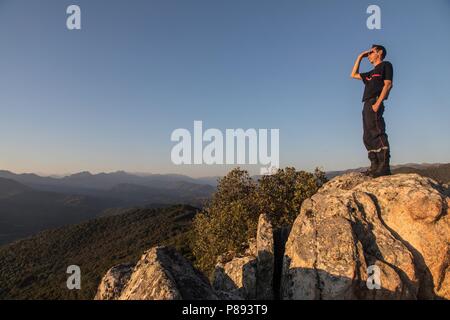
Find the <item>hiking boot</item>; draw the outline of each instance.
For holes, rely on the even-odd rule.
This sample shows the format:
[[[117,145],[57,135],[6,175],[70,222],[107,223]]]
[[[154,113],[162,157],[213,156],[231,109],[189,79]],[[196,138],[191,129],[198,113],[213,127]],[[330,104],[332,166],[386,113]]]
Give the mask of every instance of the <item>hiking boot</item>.
[[[369,152],[368,156],[371,163],[371,166],[365,171],[362,173],[366,176],[374,177],[374,175],[376,172],[379,166],[379,160],[375,152]]]
[[[390,168],[390,154],[389,149],[384,149],[386,150],[380,150],[382,151],[376,153],[378,161],[378,166],[375,172],[374,173],[374,177],[378,177],[390,175],[392,174]]]

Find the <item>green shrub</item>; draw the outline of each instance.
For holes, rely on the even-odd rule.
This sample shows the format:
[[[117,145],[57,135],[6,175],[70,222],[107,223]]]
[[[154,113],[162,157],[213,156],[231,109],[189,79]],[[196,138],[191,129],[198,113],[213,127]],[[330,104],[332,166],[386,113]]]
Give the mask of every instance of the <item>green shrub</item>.
[[[193,253],[196,259],[196,265],[202,270],[208,272],[214,267],[216,258],[221,254],[228,251],[238,251],[242,250],[248,238],[252,236],[256,229],[257,217],[257,209],[254,199],[253,201],[256,188],[256,183],[252,180],[247,171],[241,170],[238,168],[229,172],[226,176],[219,180],[218,189],[211,200],[195,218],[193,223],[194,227],[194,242]]]
[[[292,224],[300,209],[301,204],[306,198],[311,197],[326,180],[324,172],[317,169],[312,173],[297,171],[293,168],[279,169],[276,174],[263,176],[256,182],[249,175],[247,171],[236,168],[229,172],[226,176],[219,180],[218,189],[210,201],[195,218],[193,224],[193,246],[192,251],[195,258],[197,267],[206,273],[210,274],[214,267],[218,256],[229,251],[240,253],[245,250],[249,238],[255,237],[258,219],[261,213],[268,213],[275,227],[287,224]]]

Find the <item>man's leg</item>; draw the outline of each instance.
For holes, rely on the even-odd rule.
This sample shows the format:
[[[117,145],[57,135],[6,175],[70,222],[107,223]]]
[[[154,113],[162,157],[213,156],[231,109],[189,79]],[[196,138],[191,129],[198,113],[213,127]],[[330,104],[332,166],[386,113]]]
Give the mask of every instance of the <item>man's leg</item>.
[[[368,157],[370,161],[371,164],[370,167],[366,173],[367,175],[372,176],[376,173],[380,164],[377,155],[377,153],[373,152],[368,152]]]
[[[372,177],[377,170],[379,166],[378,158],[376,153],[372,151],[373,149],[373,136],[376,129],[375,127],[374,116],[373,110],[371,110],[371,106],[373,102],[372,99],[365,101],[363,108],[362,114],[363,124],[363,141],[366,148],[368,152],[368,157],[371,163],[370,167],[364,174]]]
[[[388,135],[386,133],[386,128],[384,118],[383,116],[384,112],[384,103],[380,107],[380,108],[376,114],[376,122],[377,132],[376,139],[380,140],[381,150],[377,154],[379,165],[377,170],[375,176],[391,175],[390,166],[390,147],[388,139]]]
[[[363,122],[364,134],[363,138],[364,144],[368,152],[368,156],[371,163],[371,168],[365,173],[375,178],[376,177],[390,174],[389,163],[389,159],[390,155],[389,150],[389,145],[385,131],[385,123],[382,116],[384,111],[384,107],[383,103],[377,113],[373,111],[372,106],[376,101],[376,98],[366,100],[363,110]]]
[[[375,174],[375,176],[380,176],[391,175],[390,164],[390,151],[389,149],[385,149],[378,153],[377,155],[379,163],[379,166]]]

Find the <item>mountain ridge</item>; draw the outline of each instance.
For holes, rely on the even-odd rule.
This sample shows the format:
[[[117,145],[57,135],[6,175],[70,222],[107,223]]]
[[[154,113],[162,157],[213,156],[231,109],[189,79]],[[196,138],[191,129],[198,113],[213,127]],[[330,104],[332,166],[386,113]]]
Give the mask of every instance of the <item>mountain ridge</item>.
[[[188,244],[189,228],[192,220],[199,209],[191,206],[183,205],[174,205],[169,207],[152,209],[138,208],[125,209],[119,213],[72,225],[44,231],[36,235],[0,247],[0,300],[5,299],[93,299],[100,278],[112,264],[138,260],[142,250],[158,243],[166,243],[176,247],[182,252],[189,254]],[[81,290],[68,290],[66,286],[67,275],[66,270],[69,265],[77,265],[81,268],[83,283]]]
[[[56,185],[60,187],[76,186],[80,188],[93,189],[108,189],[119,183],[131,183],[144,185],[148,186],[152,183],[161,183],[159,184],[178,182],[182,181],[197,184],[207,184],[215,187],[217,184],[217,179],[222,176],[208,176],[196,178],[181,174],[134,173],[121,170],[107,173],[103,172],[93,174],[88,171],[83,171],[71,174],[64,175],[57,177],[51,175],[47,176],[43,176],[33,173],[22,173],[18,174],[7,170],[0,170],[0,177],[12,179],[25,184],[44,185]],[[436,169],[440,167],[444,168],[450,165],[449,163],[406,163],[404,164],[390,165],[394,171],[404,167],[423,171],[432,168]],[[359,167],[347,169],[326,171],[327,177],[331,178],[335,176],[351,172],[357,172],[364,171],[368,167]],[[259,175],[252,176],[257,179]]]

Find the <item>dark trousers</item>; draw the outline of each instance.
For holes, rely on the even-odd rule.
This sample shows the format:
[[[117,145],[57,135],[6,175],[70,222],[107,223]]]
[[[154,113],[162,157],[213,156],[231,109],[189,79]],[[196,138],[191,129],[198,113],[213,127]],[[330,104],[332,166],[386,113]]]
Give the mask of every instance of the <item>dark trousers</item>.
[[[383,103],[380,106],[378,112],[373,112],[372,106],[377,101],[377,97],[374,97],[365,101],[362,113],[364,134],[363,135],[363,142],[368,152],[368,156],[371,161],[378,158],[380,165],[380,170],[389,171],[390,148],[386,131],[385,121],[384,120],[383,115],[385,107]]]

